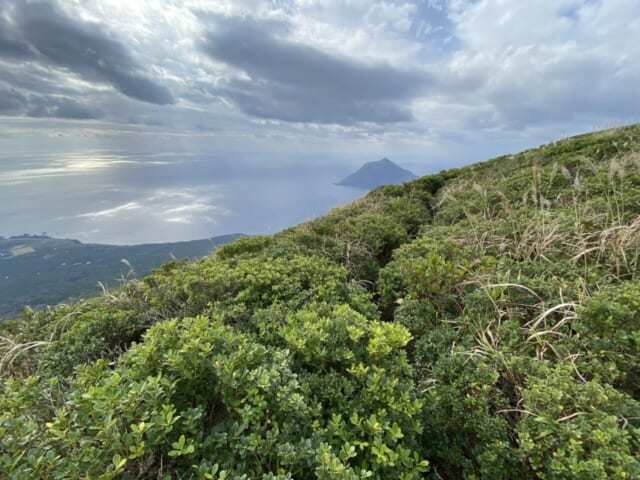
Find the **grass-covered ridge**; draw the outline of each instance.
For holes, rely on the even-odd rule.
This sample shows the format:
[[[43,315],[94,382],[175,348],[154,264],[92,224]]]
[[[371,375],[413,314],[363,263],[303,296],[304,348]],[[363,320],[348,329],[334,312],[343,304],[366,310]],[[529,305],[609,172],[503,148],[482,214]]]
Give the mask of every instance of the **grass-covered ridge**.
[[[104,297],[44,312],[32,312],[2,327],[2,382],[0,386],[0,476],[4,478],[385,479],[515,479],[634,479],[640,472],[640,125],[573,138],[519,154],[376,190],[355,203],[274,236],[240,239],[200,262],[171,264]]]

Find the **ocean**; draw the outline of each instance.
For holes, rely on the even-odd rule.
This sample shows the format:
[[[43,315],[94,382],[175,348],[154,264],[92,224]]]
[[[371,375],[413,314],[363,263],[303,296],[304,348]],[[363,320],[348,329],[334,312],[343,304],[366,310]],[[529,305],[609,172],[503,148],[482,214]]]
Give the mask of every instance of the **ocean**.
[[[281,164],[256,157],[225,158],[205,153],[135,152],[100,150],[82,150],[66,152],[44,153],[14,151],[0,155],[0,236],[45,233],[54,237],[77,239],[86,243],[130,244],[170,242],[197,239],[232,233],[257,234],[273,233],[323,214],[332,208],[364,195],[364,191],[332,184],[354,170],[354,166],[319,164],[311,162]]]

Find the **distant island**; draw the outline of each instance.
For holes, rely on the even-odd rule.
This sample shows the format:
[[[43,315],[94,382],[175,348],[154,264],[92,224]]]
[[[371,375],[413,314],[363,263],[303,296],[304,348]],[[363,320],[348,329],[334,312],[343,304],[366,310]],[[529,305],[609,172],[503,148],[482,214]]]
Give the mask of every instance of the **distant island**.
[[[397,184],[406,182],[416,178],[415,174],[399,166],[387,158],[383,158],[382,160],[366,163],[359,169],[336,184],[336,185],[349,186],[369,190],[382,185]]]
[[[94,295],[100,291],[99,282],[111,288],[118,285],[120,279],[133,276],[138,277],[145,275],[155,268],[174,259],[194,259],[208,255],[217,247],[243,236],[238,233],[205,239],[183,242],[122,246],[99,244],[85,244],[75,240],[53,238],[45,235],[24,235],[5,238],[0,236],[0,317],[14,315],[27,305],[36,308]]]

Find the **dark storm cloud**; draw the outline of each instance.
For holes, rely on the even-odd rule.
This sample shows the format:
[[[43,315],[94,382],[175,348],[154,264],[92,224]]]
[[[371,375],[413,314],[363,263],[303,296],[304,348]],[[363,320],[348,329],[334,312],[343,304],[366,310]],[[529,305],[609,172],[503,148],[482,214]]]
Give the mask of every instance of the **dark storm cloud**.
[[[24,94],[13,88],[8,88],[0,85],[0,115],[37,117],[38,118],[56,118],[82,120],[87,119],[97,119],[103,116],[102,112],[98,109],[90,105],[80,102],[68,97],[46,95]]]
[[[429,83],[429,77],[421,72],[403,71],[384,64],[371,65],[330,54],[318,49],[283,39],[278,34],[286,31],[286,25],[270,22],[260,22],[243,18],[217,18],[202,47],[203,51],[213,59],[245,72],[251,78],[231,80],[218,90],[218,94],[231,100],[246,113],[253,116],[295,122],[353,124],[358,122],[389,123],[414,120],[409,104],[412,99],[420,95]]]
[[[50,94],[72,96],[83,94],[82,86],[70,84],[66,82],[67,72],[53,72],[47,67],[34,63],[13,63],[0,60],[0,83],[16,86],[23,91],[37,92],[40,94]]]
[[[11,7],[7,0],[0,0],[0,57],[14,59],[24,59],[33,56],[34,53],[26,42],[21,39],[19,33],[16,29],[9,16],[11,12]]]
[[[12,115],[21,114],[25,112],[27,101],[24,96],[14,89],[6,88],[0,85],[0,115]]]
[[[8,0],[0,1],[2,11],[0,15],[0,58],[10,61],[33,61],[43,65],[62,67],[91,82],[110,84],[124,95],[144,102],[162,105],[173,103],[173,98],[169,90],[144,74],[141,67],[135,62],[124,44],[112,36],[98,24],[77,19],[71,18],[53,2],[40,0],[33,1],[25,0],[14,2]],[[59,111],[68,111],[66,107]]]
[[[101,111],[93,107],[70,98],[62,97],[45,97],[31,96],[29,108],[27,115],[33,117],[53,117],[57,118],[81,120],[90,119],[100,119],[103,115]]]

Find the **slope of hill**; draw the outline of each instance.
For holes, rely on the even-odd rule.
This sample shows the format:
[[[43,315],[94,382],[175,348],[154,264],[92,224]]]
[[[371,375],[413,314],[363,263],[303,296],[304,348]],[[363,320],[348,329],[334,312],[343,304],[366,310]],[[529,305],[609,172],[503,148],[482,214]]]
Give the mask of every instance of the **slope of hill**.
[[[572,138],[536,149],[374,191],[350,205],[274,236],[239,239],[199,262],[169,265],[108,295],[71,306],[35,313],[3,325],[2,382],[0,386],[0,470],[5,478],[19,478],[376,479],[632,479],[640,476],[640,125]]]
[[[385,157],[384,159],[378,161],[366,163],[358,170],[336,184],[339,185],[350,186],[367,190],[384,185],[390,185],[403,183],[416,178],[413,173],[400,167]]]
[[[195,259],[209,254],[218,246],[237,239],[240,235],[226,235],[209,239],[185,242],[128,246],[85,244],[75,240],[57,239],[44,236],[19,236],[8,238],[0,238],[0,316],[14,314],[25,306],[39,307],[98,294],[100,290],[99,283],[107,287],[117,287],[121,279],[133,274],[137,276],[145,275],[153,269],[173,259]]]

